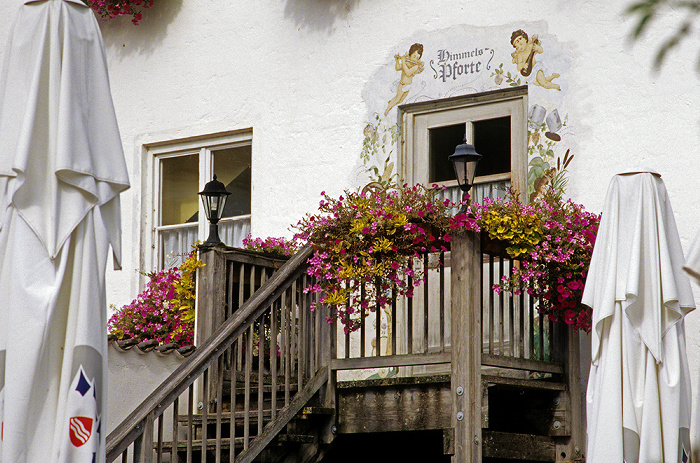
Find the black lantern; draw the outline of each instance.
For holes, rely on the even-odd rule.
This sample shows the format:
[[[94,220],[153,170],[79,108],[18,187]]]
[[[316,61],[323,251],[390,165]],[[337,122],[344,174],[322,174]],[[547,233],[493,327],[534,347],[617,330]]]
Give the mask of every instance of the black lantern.
[[[210,222],[210,233],[204,245],[223,245],[218,235],[218,221],[222,218],[227,198],[231,193],[226,190],[224,184],[218,181],[215,174],[213,180],[207,183],[202,191],[198,193],[201,196],[206,216]]]
[[[453,165],[459,186],[464,193],[464,203],[460,212],[464,212],[466,208],[467,193],[472,187],[477,166],[482,156],[481,154],[477,153],[474,146],[466,143],[466,138],[463,144],[457,145],[455,151],[449,158]]]

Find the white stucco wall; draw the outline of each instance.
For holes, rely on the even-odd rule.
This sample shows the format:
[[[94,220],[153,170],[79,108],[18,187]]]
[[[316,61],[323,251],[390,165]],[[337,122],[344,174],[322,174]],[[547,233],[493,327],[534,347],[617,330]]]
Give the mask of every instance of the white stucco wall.
[[[700,167],[697,149],[700,144],[700,95],[694,43],[685,44],[670,56],[660,73],[651,73],[654,52],[670,26],[664,21],[680,20],[680,13],[661,20],[635,45],[627,39],[633,23],[622,14],[629,1],[585,1],[543,0],[528,2],[475,0],[470,2],[393,0],[260,0],[255,2],[199,0],[155,0],[155,5],[144,13],[142,24],[134,28],[126,18],[102,24],[114,100],[133,188],[123,195],[123,272],[108,272],[108,303],[119,306],[129,302],[139,292],[140,246],[144,234],[151,232],[141,219],[147,212],[141,199],[150,186],[143,173],[143,143],[253,128],[252,227],[254,236],[291,235],[288,226],[316,206],[321,189],[333,194],[358,186],[356,174],[368,110],[362,91],[380,68],[393,65],[393,54],[408,47],[410,37],[456,27],[481,28],[537,22],[570,51],[572,61],[566,75],[569,122],[578,145],[571,167],[568,195],[591,211],[600,211],[611,175],[626,167],[644,163],[661,172],[669,190],[684,250],[700,230],[700,194],[695,186]],[[694,313],[687,317],[688,349],[695,391],[700,373],[700,315]],[[0,1],[0,44],[5,42],[11,19],[22,0]]]
[[[112,346],[108,349],[107,414],[107,435],[119,424],[169,376],[186,359],[174,352],[165,355],[161,355],[153,351],[145,353],[135,346],[126,351],[121,351]]]

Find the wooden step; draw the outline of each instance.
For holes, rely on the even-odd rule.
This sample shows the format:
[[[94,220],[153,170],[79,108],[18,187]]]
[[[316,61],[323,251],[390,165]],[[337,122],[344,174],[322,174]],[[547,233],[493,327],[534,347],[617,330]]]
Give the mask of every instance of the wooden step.
[[[508,386],[516,388],[539,390],[562,391],[567,389],[566,384],[562,382],[553,381],[549,379],[525,379],[509,377],[489,375],[482,375],[481,378],[482,384],[489,385],[495,385]]]
[[[312,443],[316,441],[316,437],[312,435],[300,434],[288,434],[284,433],[277,436],[273,442],[277,444],[299,444]],[[216,451],[218,441],[214,438],[208,438],[206,441],[206,451]],[[201,452],[203,443],[202,439],[193,439],[191,444],[193,452]],[[186,452],[188,448],[188,441],[185,439],[177,441],[177,452]],[[219,445],[221,450],[227,451],[230,449],[231,439],[222,437]],[[234,444],[236,449],[243,449],[245,437],[234,437]],[[162,442],[162,449],[164,453],[170,453],[173,446],[172,442]],[[249,443],[257,436],[252,434],[248,439]],[[157,444],[154,443],[154,449],[158,449]]]
[[[334,408],[311,406],[305,406],[295,418],[298,419],[306,419],[318,416],[332,416],[335,412]],[[203,422],[203,414],[192,414],[192,426],[201,426]],[[245,411],[239,410],[234,413],[234,418],[237,423],[242,423],[245,418]],[[231,412],[224,412],[221,416],[221,424],[230,424],[231,420]],[[218,419],[216,413],[209,413],[207,416],[207,425],[216,424]],[[258,413],[258,409],[251,409],[249,413],[249,419],[252,424],[255,420],[257,424]],[[263,409],[263,419],[268,422],[271,418],[272,414],[272,409]],[[178,415],[178,422],[184,425],[189,423],[188,415]],[[279,412],[283,407],[280,407],[276,410]]]

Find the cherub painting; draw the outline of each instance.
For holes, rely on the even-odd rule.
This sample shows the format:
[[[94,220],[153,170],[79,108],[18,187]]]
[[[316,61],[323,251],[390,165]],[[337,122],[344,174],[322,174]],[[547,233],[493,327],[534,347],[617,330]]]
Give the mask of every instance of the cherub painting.
[[[424,69],[424,63],[420,61],[423,51],[423,45],[415,42],[409,49],[408,53],[402,56],[398,54],[395,55],[395,67],[396,71],[401,71],[401,76],[396,95],[388,102],[388,106],[385,112],[386,117],[392,108],[404,101],[408,94],[415,75],[421,73]]]
[[[547,89],[551,89],[560,90],[560,86],[551,81],[561,75],[553,73],[549,76],[546,75],[542,62],[535,59],[535,55],[543,53],[543,49],[536,34],[530,38],[522,29],[512,32],[510,41],[515,50],[512,54],[513,62],[522,76],[526,77],[529,82]]]

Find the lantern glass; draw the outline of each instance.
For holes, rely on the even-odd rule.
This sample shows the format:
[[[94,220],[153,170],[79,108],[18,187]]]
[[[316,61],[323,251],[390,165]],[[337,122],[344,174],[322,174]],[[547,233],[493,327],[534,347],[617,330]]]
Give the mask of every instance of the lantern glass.
[[[482,155],[476,152],[473,145],[467,144],[465,140],[465,143],[458,145],[455,150],[455,153],[450,156],[449,157],[453,164],[458,183],[461,189],[466,192],[472,187],[478,163],[482,156]]]
[[[210,235],[204,245],[223,245],[218,236],[218,221],[222,218],[227,197],[232,193],[227,191],[224,185],[216,179],[216,175],[214,175],[213,180],[207,183],[204,188],[199,194],[201,197],[206,216],[210,222]]]

